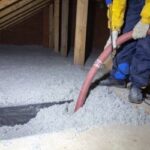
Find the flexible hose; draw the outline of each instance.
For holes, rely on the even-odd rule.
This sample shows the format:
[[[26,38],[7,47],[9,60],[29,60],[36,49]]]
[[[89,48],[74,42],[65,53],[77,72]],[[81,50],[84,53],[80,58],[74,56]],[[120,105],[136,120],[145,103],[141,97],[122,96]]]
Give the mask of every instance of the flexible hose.
[[[103,63],[111,53],[112,52],[112,48],[111,43],[110,45],[106,47],[97,59],[93,65],[88,73],[84,82],[80,91],[80,93],[76,103],[75,110],[74,109],[75,113],[79,108],[83,106],[86,100],[87,94],[89,90],[91,83],[97,72]],[[132,31],[128,32],[120,36],[117,40],[117,45],[120,45],[132,39]],[[150,30],[149,28],[148,35],[150,35]]]

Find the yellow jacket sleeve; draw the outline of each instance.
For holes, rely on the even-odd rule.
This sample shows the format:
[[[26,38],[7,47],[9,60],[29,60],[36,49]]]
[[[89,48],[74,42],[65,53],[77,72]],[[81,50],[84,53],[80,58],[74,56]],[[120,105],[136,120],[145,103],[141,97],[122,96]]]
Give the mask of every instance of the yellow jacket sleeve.
[[[111,7],[109,7],[107,13],[108,19],[108,27],[112,30],[119,30],[122,26],[124,22],[124,15],[125,13],[127,0],[113,0],[113,4],[109,6]]]
[[[142,10],[141,15],[141,21],[146,24],[150,24],[150,0],[145,0],[145,5]]]
[[[111,29],[113,30],[117,30],[121,28],[124,22],[124,16],[126,8],[127,0],[113,0],[112,9],[112,14]]]
[[[111,25],[112,19],[111,21],[112,15],[112,4],[110,5],[109,6],[107,10],[107,14],[108,22],[108,28],[111,29]]]

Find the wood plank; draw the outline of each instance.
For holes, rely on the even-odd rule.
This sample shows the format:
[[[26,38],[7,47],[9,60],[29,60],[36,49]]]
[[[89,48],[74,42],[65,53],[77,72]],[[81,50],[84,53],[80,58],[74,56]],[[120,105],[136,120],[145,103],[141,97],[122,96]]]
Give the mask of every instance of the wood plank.
[[[22,7],[19,9],[13,12],[8,15],[7,15],[4,17],[0,19],[0,23],[2,23],[18,15],[19,14],[24,13],[22,12],[29,11],[27,10],[33,8],[33,10],[35,6],[41,4],[39,3],[43,3],[43,0],[39,0],[37,1],[31,1],[33,2],[26,4],[28,5],[24,5],[24,7]]]
[[[4,8],[9,6],[13,4],[18,1],[20,0],[0,0],[0,10],[4,9]]]
[[[49,47],[49,6],[48,6],[44,8],[43,13],[43,46],[48,47]]]
[[[11,27],[21,23],[33,16],[40,12],[41,10],[40,8],[39,10],[35,10],[37,11],[31,13],[27,15],[22,18],[20,18],[17,20],[11,23],[4,27],[0,27],[0,31],[3,30],[4,30]],[[45,7],[45,6],[44,5],[44,7]]]
[[[41,10],[40,8],[38,11],[37,9],[34,13],[34,11],[31,13],[27,15],[22,18],[17,19],[16,21],[12,22],[9,24],[3,27],[0,27],[0,31],[3,30],[4,30],[11,27],[21,23],[33,16],[40,12]],[[43,7],[45,7],[44,5]]]
[[[33,1],[34,0],[20,0],[20,1],[14,4],[9,7],[6,8],[0,12],[0,19],[8,14],[10,14],[12,12],[17,10],[18,8],[22,7],[27,4]]]
[[[74,64],[76,64],[83,65],[85,61],[85,55],[86,37],[87,24],[88,10],[88,0],[77,0],[77,6],[76,23],[75,40],[74,57]]]
[[[61,22],[61,53],[63,56],[67,56],[68,46],[68,24],[69,10],[69,0],[62,0],[62,9],[61,13],[62,17]]]
[[[35,6],[30,8],[30,10],[29,8],[27,13],[26,11],[21,13],[18,15],[14,17],[13,17],[5,22],[4,23],[0,23],[0,27],[6,26],[10,23],[17,20],[17,19],[22,17],[27,14],[28,14],[34,10],[39,9],[41,8],[39,7],[43,8],[43,4],[45,6],[46,3],[48,5],[49,0],[46,0],[41,3]]]
[[[54,0],[54,51],[58,53],[59,52],[60,40],[60,0]]]
[[[49,48],[54,49],[54,5],[52,4],[50,4],[49,9]]]
[[[15,25],[22,22],[27,19],[38,13],[40,11],[45,7],[50,4],[49,3],[48,1],[46,4],[46,0],[45,1],[45,3],[39,7],[33,10],[28,12],[28,13],[22,15],[16,19],[15,19],[7,24],[3,26],[0,26],[0,30],[2,30],[9,27],[13,25]]]

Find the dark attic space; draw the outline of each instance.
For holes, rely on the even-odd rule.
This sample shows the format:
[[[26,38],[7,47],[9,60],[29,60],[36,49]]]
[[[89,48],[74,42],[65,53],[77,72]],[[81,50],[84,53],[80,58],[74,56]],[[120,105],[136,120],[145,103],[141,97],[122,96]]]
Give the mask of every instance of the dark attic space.
[[[135,1],[125,0],[121,1],[117,0],[26,0],[0,0],[0,150],[47,150],[51,149],[56,150],[109,150],[107,149],[122,150],[130,149],[135,150],[148,150],[150,146],[150,100],[149,79],[150,75],[149,70],[149,50],[150,42],[149,37],[150,31],[149,26],[150,22],[147,10],[150,9],[150,0]]]

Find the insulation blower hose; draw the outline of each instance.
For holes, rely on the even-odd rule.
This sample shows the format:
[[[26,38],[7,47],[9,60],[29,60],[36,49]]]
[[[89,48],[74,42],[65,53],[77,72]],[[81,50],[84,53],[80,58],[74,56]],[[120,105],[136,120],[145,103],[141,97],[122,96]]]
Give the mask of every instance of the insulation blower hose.
[[[77,100],[75,107],[75,112],[79,110],[84,104],[86,100],[87,94],[88,92],[93,79],[95,76],[97,72],[103,63],[108,57],[111,53],[112,52],[112,48],[111,44],[108,46],[107,46],[96,60],[88,73],[81,88],[80,93]],[[117,45],[120,45],[132,39],[132,32],[134,31],[129,31],[131,32],[128,32],[120,36],[117,40]],[[147,34],[150,35],[150,28]]]

